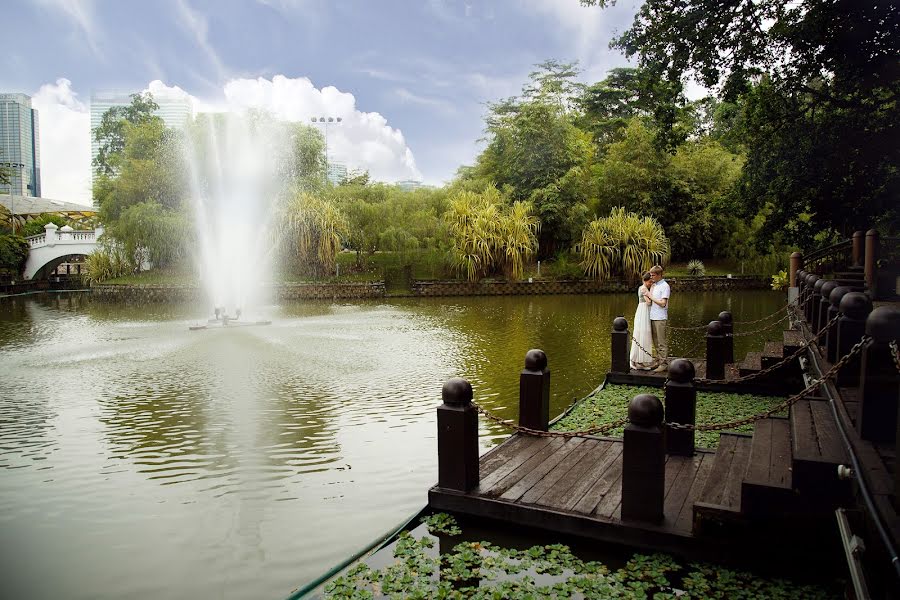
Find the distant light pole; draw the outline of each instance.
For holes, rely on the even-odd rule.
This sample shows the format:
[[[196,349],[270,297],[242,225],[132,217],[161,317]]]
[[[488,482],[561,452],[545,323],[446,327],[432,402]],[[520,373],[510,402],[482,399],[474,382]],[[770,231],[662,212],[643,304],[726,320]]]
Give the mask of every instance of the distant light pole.
[[[325,181],[328,182],[328,125],[332,125],[341,123],[342,119],[341,117],[327,117],[322,116],[318,117],[310,117],[311,122],[324,125],[325,151],[325,165],[326,169],[325,174]]]

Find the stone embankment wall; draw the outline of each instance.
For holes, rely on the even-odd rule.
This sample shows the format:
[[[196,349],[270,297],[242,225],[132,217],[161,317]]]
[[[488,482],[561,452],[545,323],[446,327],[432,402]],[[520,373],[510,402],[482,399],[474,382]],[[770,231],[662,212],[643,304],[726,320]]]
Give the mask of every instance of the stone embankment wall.
[[[91,294],[99,300],[114,302],[188,302],[205,300],[203,290],[196,286],[168,285],[93,285]],[[290,300],[299,299],[359,299],[384,297],[384,285],[380,281],[371,283],[348,283],[322,284],[308,283],[286,284],[273,286],[272,290],[276,299]]]
[[[410,295],[427,297],[438,296],[518,295],[584,294],[630,292],[637,288],[637,284],[628,284],[618,281],[570,280],[553,281],[547,280],[529,281],[488,281],[470,282],[449,280],[451,281],[414,281]],[[667,279],[674,291],[700,291],[750,289],[767,289],[770,283],[765,279],[749,277],[704,276],[706,277],[680,277]]]
[[[484,281],[474,282],[447,280],[443,281],[413,281],[408,291],[391,291],[391,296],[428,297],[451,296],[536,295],[617,293],[633,291],[637,286],[617,281],[570,280],[554,281],[547,280],[527,281]],[[386,296],[384,282],[361,282],[357,283],[298,283],[273,286],[274,298],[282,300],[323,299],[356,299],[381,298]],[[204,300],[202,290],[196,286],[162,285],[93,285],[92,295],[99,300],[117,302],[184,302]],[[681,277],[667,279],[675,291],[699,291],[753,289],[767,289],[769,284],[767,280],[753,277]]]

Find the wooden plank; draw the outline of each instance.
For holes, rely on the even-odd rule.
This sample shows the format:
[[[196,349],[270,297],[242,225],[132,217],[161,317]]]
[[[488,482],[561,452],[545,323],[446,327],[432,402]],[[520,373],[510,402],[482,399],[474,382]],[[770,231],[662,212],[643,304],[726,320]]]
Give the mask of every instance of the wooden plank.
[[[745,481],[764,484],[769,482],[771,461],[773,426],[772,419],[767,418],[756,422],[752,436],[750,459],[745,477]]]
[[[599,445],[609,446],[612,442],[582,438],[574,438],[582,440],[581,444],[572,449],[560,463],[538,483],[526,492],[518,501],[525,503],[535,503],[545,494],[557,485],[570,487],[571,483],[564,481],[565,476],[589,453],[596,454]]]
[[[790,411],[792,450],[794,459],[813,459],[819,456],[818,442],[815,437],[814,427],[810,407],[810,402],[806,400],[800,400],[791,406]]]
[[[772,423],[773,432],[770,456],[769,477],[769,484],[789,489],[792,487],[791,464],[790,430],[789,420],[782,418],[769,419]]]
[[[507,463],[511,457],[517,453],[524,447],[534,443],[535,437],[519,434],[515,434],[509,438],[480,458],[480,470],[481,480],[486,477],[499,467]]]
[[[576,438],[564,439],[563,443],[548,457],[545,458],[540,464],[524,477],[503,493],[500,497],[505,500],[516,501],[537,484],[549,473],[556,468],[558,464],[564,460],[570,452],[578,447],[582,442],[584,438]],[[544,453],[539,453],[535,458],[539,457]]]
[[[544,438],[549,439],[549,443],[546,444],[505,476],[494,482],[488,486],[480,486],[480,494],[489,497],[495,497],[501,495],[547,460],[565,443],[565,438],[560,437]]]
[[[707,479],[707,483],[698,500],[710,504],[719,504],[721,498],[726,477],[733,458],[734,451],[736,443],[736,437],[723,434],[720,434],[719,445],[713,459],[713,465]]]
[[[737,438],[733,458],[727,475],[724,483],[724,487],[720,501],[720,505],[736,510],[740,510],[741,492],[741,486],[747,466],[747,462],[749,458],[751,441],[749,437],[734,435]]]
[[[618,480],[622,469],[622,451],[616,453],[615,460],[609,462],[604,471],[600,473],[598,478],[585,491],[580,498],[574,498],[567,504],[566,508],[573,511],[585,514],[591,514],[597,505]]]
[[[613,462],[620,460],[622,449],[622,443],[611,443],[603,448],[598,447],[598,453],[589,453],[578,462],[563,478],[555,488],[550,490],[538,500],[537,504],[560,510],[570,510],[582,497],[585,493]]]
[[[707,482],[714,463],[714,455],[709,453],[703,453],[694,456],[700,460],[688,493],[684,503],[675,521],[674,525],[675,531],[684,531],[691,532],[693,525],[693,505],[700,497],[701,493]]]
[[[593,512],[596,516],[606,518],[620,518],[620,512],[622,485],[622,469],[623,461],[619,460],[615,464],[607,473],[608,479],[611,483],[604,494],[601,500],[597,503],[596,508]]]
[[[476,489],[476,493],[480,493],[488,489],[511,473],[535,454],[550,443],[551,438],[547,437],[543,437],[521,436],[525,441],[516,451],[507,455],[504,463],[500,465],[492,471],[487,476],[481,477],[480,484]]]
[[[810,407],[816,431],[820,455],[824,461],[840,464],[846,461],[846,454],[829,405],[824,402],[810,402]]]
[[[704,455],[695,455],[691,457],[675,457],[681,464],[673,484],[668,490],[665,497],[664,506],[665,521],[670,527],[674,526],[686,500],[696,476],[698,468],[702,461]],[[669,463],[667,463],[667,475],[669,468]]]

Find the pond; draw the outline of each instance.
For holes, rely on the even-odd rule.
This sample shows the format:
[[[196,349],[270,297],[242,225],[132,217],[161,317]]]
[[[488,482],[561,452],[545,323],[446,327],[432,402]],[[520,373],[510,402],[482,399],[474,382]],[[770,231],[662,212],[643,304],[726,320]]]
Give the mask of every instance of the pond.
[[[437,473],[435,410],[444,380],[459,375],[471,380],[477,401],[504,418],[516,418],[518,377],[527,350],[539,346],[549,355],[553,415],[596,388],[609,368],[609,332],[615,315],[633,316],[633,295],[394,299],[375,302],[300,302],[262,308],[258,314],[273,322],[268,326],[189,331],[188,326],[205,320],[203,307],[162,305],[133,306],[100,304],[82,292],[0,298],[0,545],[3,549],[3,587],[9,597],[125,598],[144,599],[164,597],[283,598],[421,508]],[[784,305],[782,294],[755,291],[674,294],[670,318],[675,326],[699,325],[730,308],[738,321],[764,318]],[[780,337],[779,326],[758,335],[736,338],[736,357]],[[673,355],[698,346],[702,331],[674,334]],[[508,432],[482,420],[481,444],[484,450],[503,439]]]

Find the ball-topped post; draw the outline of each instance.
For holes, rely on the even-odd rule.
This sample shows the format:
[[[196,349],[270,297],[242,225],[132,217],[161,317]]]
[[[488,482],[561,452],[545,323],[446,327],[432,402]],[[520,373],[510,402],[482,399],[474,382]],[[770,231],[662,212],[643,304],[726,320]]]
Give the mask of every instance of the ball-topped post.
[[[828,322],[828,310],[831,306],[830,299],[830,293],[839,286],[838,282],[832,280],[828,280],[822,286],[820,292],[820,305],[817,314],[817,320],[814,326],[815,331],[820,331]]]
[[[724,379],[725,373],[725,347],[726,339],[722,325],[717,319],[709,323],[707,327],[706,344],[706,378],[719,380]]]
[[[865,334],[867,318],[872,311],[872,304],[867,295],[861,292],[851,292],[844,295],[841,299],[839,307],[841,316],[836,325],[837,329],[837,341],[836,362],[849,353],[852,348]],[[860,366],[860,356],[856,355],[837,373],[836,384],[840,386],[849,386],[854,387],[859,384]]]
[[[877,298],[877,265],[879,249],[879,233],[876,229],[871,229],[865,233],[864,273],[865,281],[868,292],[872,298]]]
[[[695,367],[691,361],[684,359],[676,359],[670,363],[668,370],[668,382],[665,388],[666,440],[667,453],[671,455],[692,456],[695,450],[695,431],[671,427],[668,423],[695,424],[697,391],[693,381],[695,376]]]
[[[801,252],[795,252],[790,255],[789,269],[790,287],[797,287],[797,275],[803,266],[803,258]]]
[[[443,404],[437,407],[438,443],[438,487],[459,491],[466,492],[477,486],[479,482],[478,447],[478,429],[477,410],[472,403],[473,391],[470,383],[462,378],[457,377],[449,379],[443,386],[442,391]]]
[[[892,354],[891,342],[900,340],[900,310],[891,306],[882,306],[871,311],[866,320],[866,335],[870,337],[863,345],[861,352],[859,390],[858,395],[859,405],[857,419],[857,428],[862,438],[875,442],[893,442],[898,440],[898,404],[900,404],[900,379]]]
[[[727,364],[734,362],[734,344],[733,337],[734,327],[733,316],[730,311],[722,311],[719,314],[717,319],[722,326],[725,338],[724,351],[724,362]]]
[[[826,323],[831,323],[834,319],[840,315],[840,303],[844,296],[854,290],[850,286],[838,286],[832,290],[829,296],[829,307],[826,313]],[[837,350],[838,346],[837,341],[838,325],[836,324],[829,328],[825,335],[825,349],[826,357],[829,363],[835,363],[837,359]]]
[[[621,516],[622,520],[637,520],[658,523],[664,519],[665,471],[664,410],[662,404],[656,396],[648,394],[642,394],[634,397],[629,404],[628,411],[629,424],[625,427],[623,438]]]
[[[617,316],[613,321],[612,325],[611,340],[611,372],[626,374],[630,373],[630,357],[631,335],[628,329],[628,321],[622,316]]]
[[[812,316],[812,312],[814,289],[815,284],[820,278],[814,274],[809,274],[806,279],[806,286],[805,284],[806,296],[804,299],[804,313],[807,323],[811,323]]]
[[[827,281],[824,279],[818,279],[813,286],[813,290],[812,297],[810,302],[811,306],[810,314],[807,321],[814,332],[819,331],[818,325],[821,306],[822,290]]]
[[[550,391],[550,371],[547,367],[548,362],[546,354],[541,349],[532,349],[527,352],[525,358],[525,365],[520,375],[519,414],[519,425],[525,427],[542,431],[547,431],[549,422]]]

